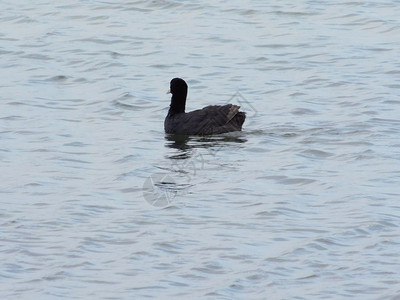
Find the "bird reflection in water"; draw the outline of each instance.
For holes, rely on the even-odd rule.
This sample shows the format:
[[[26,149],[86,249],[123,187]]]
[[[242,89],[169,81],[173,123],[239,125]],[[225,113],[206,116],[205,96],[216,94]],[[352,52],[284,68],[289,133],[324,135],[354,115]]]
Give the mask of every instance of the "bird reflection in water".
[[[167,156],[170,159],[188,159],[199,152],[200,149],[206,149],[210,152],[206,154],[216,155],[222,148],[233,146],[235,144],[239,144],[244,143],[248,140],[244,138],[242,133],[239,134],[231,134],[212,136],[192,136],[186,135],[166,134],[165,137],[166,142],[165,146],[169,148],[179,150]]]

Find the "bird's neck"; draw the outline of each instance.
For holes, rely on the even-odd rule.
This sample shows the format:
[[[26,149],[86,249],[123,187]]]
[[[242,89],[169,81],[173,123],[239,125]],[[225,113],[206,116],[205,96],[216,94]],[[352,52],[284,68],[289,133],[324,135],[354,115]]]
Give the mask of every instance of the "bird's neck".
[[[186,94],[184,93],[180,93],[182,94],[173,94],[171,100],[170,108],[168,114],[168,115],[172,116],[172,115],[180,113],[184,113],[185,111],[186,98]]]

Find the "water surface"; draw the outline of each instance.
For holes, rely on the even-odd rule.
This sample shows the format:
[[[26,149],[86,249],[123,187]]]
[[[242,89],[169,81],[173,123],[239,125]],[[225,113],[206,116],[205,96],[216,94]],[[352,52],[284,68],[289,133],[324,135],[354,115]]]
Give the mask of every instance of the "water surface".
[[[44,0],[30,3],[2,2],[0,42],[0,158],[1,166],[0,189],[0,262],[0,298],[5,299],[130,299],[134,298],[183,299],[397,299],[400,295],[400,204],[400,144],[398,136],[400,108],[400,64],[397,57],[400,43],[399,7],[397,1],[300,1],[296,4],[283,1],[215,1],[211,3],[166,1],[59,1],[55,3]],[[178,76],[186,79],[189,85],[188,111],[219,102],[240,104],[247,115],[243,132],[213,137],[177,137],[163,134],[163,120],[168,110],[169,98],[165,95],[170,79]]]

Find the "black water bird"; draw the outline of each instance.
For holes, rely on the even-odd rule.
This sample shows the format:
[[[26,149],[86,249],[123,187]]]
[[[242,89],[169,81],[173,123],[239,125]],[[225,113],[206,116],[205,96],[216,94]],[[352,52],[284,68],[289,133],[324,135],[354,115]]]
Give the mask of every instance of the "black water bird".
[[[185,81],[180,78],[173,78],[170,83],[170,89],[169,91],[172,95],[170,107],[164,122],[164,128],[166,133],[174,134],[193,135],[205,135],[218,134],[236,131],[241,131],[244,122],[246,117],[245,113],[239,111],[240,106],[229,104],[220,106],[216,105],[207,106],[202,109],[197,110],[186,113],[185,109],[188,87]]]

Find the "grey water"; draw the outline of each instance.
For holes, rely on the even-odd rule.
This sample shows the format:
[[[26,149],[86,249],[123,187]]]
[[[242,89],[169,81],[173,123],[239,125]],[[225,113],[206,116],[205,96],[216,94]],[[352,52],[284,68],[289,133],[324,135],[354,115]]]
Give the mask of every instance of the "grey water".
[[[272,1],[140,1],[18,1],[2,0],[0,4],[0,299],[400,299],[400,59],[400,6],[396,0]],[[162,125],[171,99],[165,93],[172,77],[183,77],[189,84],[187,109],[192,110],[212,104],[237,103],[248,114],[242,132],[210,137],[165,136]]]

